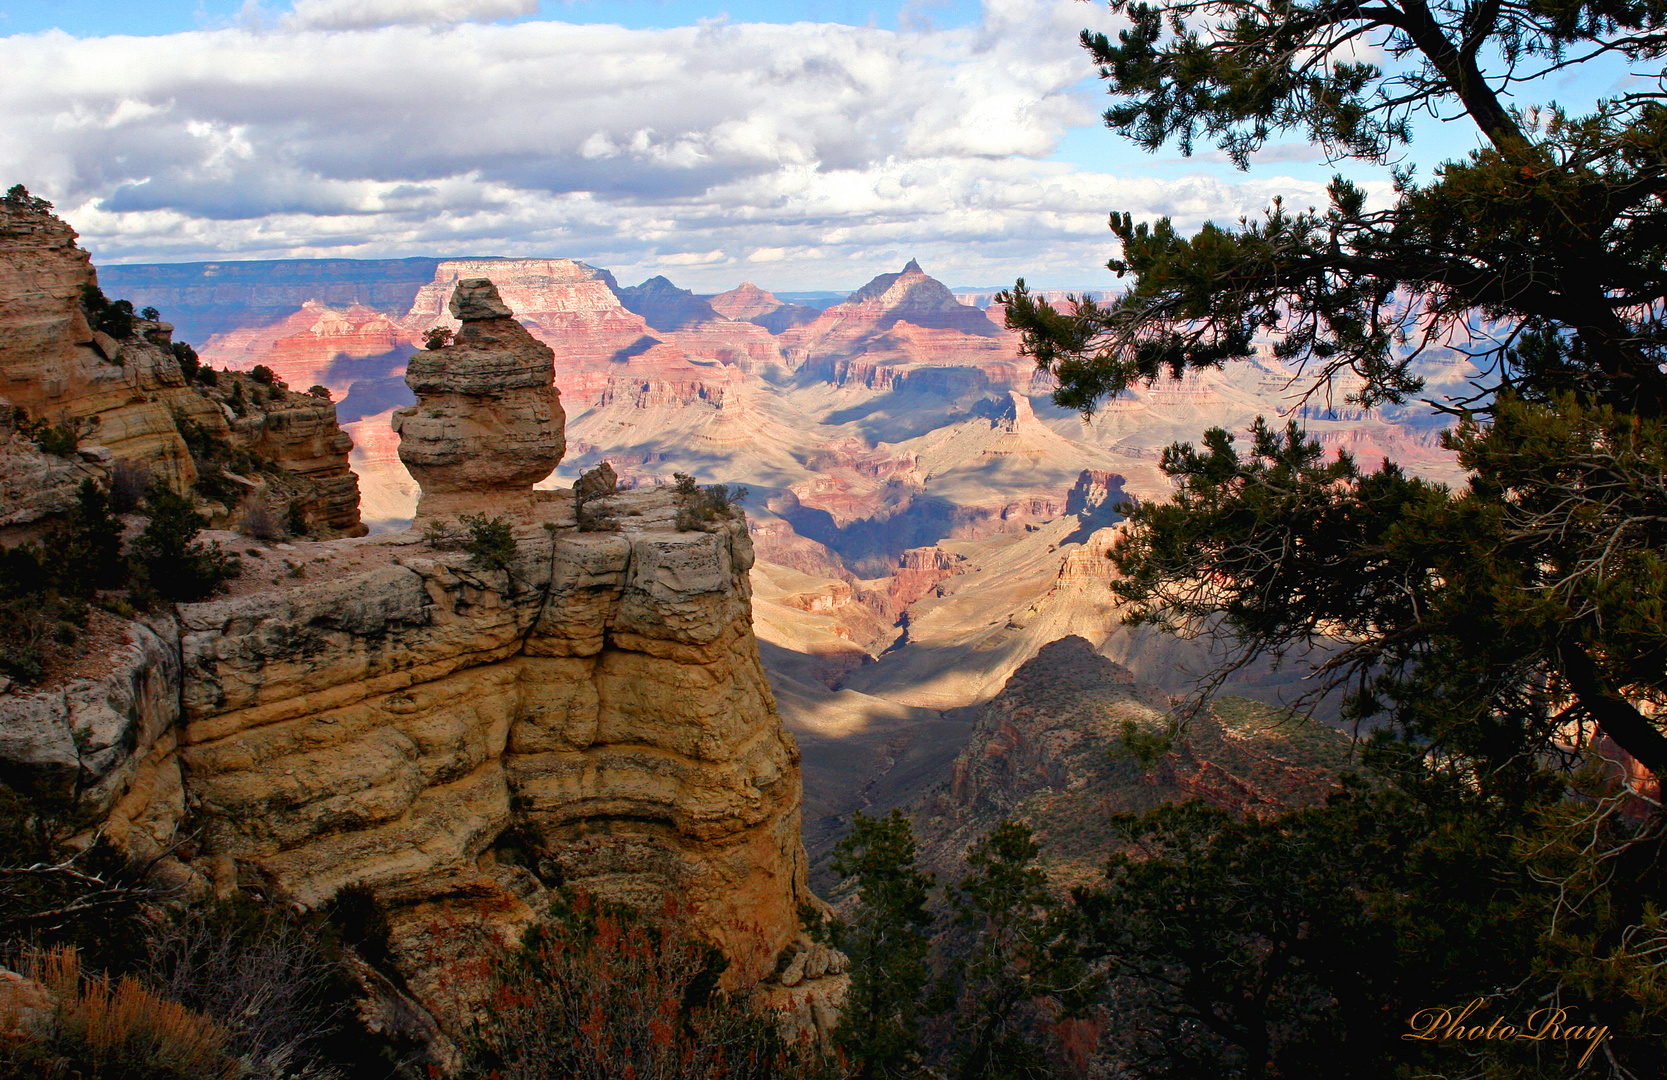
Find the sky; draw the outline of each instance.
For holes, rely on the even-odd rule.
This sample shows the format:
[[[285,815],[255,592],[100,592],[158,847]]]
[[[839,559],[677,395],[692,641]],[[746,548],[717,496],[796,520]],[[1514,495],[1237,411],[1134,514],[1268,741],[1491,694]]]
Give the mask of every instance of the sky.
[[[0,187],[20,183],[55,203],[99,263],[276,258],[504,255],[576,258],[611,270],[626,284],[659,274],[700,292],[731,288],[743,280],[782,290],[851,289],[912,259],[954,287],[1007,286],[1019,275],[1041,288],[1109,288],[1107,212],[1173,217],[1184,228],[1261,213],[1275,194],[1297,207],[1316,204],[1336,167],[1305,142],[1273,144],[1247,173],[1212,155],[1145,154],[1099,124],[1107,98],[1076,38],[1080,29],[1116,30],[1106,6],[1074,0],[273,0],[0,0]],[[1475,145],[1467,128],[1427,124],[1415,143],[1431,163]],[[1342,170],[1386,200],[1388,174],[1352,163]]]

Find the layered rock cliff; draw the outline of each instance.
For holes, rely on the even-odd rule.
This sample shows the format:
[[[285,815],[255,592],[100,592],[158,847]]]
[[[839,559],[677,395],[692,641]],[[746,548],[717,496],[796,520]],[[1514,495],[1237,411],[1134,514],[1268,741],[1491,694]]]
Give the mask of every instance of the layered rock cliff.
[[[129,461],[182,488],[197,479],[188,449],[176,428],[174,411],[211,424],[218,411],[189,390],[168,347],[171,326],[135,321],[136,333],[121,342],[91,327],[82,303],[83,290],[98,283],[87,253],[75,246],[76,232],[42,206],[6,199],[0,201],[0,398],[7,413],[20,408],[29,419],[74,427],[80,443],[109,450],[108,460]]]
[[[133,317],[119,339],[89,323],[86,297],[97,296],[98,280],[87,253],[75,245],[76,234],[43,203],[26,197],[0,200],[0,407],[12,420],[5,470],[0,471],[0,521],[17,525],[64,510],[82,472],[102,481],[120,464],[184,493],[206,478],[212,487],[221,482],[219,458],[239,452],[276,470],[266,482],[240,476],[230,483],[258,491],[311,526],[346,534],[360,532],[357,479],[347,464],[351,442],[341,430],[329,399],[289,393],[284,385],[232,378],[219,387],[188,381],[175,355],[170,323]],[[69,469],[36,459],[15,432],[20,423],[60,426],[74,433],[76,461],[92,469]],[[241,496],[230,505],[212,504],[221,521],[234,521]],[[7,488],[23,492],[8,499]]]
[[[751,543],[739,514],[680,532],[676,493],[657,487],[603,496],[601,508],[618,529],[580,531],[570,490],[530,492],[530,475],[560,457],[562,434],[546,350],[527,339],[488,282],[463,282],[451,307],[463,326],[458,345],[424,352],[412,366],[412,386],[450,404],[405,420],[402,433],[429,454],[455,429],[470,453],[419,470],[429,531],[289,545],[266,553],[271,579],[247,571],[230,595],[132,623],[102,673],[43,694],[0,694],[0,766],[8,782],[74,802],[87,836],[101,832],[188,889],[248,890],[306,908],[322,907],[349,885],[368,888],[388,911],[390,966],[412,1001],[452,1037],[466,1031],[477,986],[461,975],[491,939],[512,940],[543,913],[558,886],[647,907],[670,895],[696,911],[691,929],[727,952],[734,983],[758,981],[825,1004],[844,984],[836,963],[807,964],[798,915],[810,896],[800,835],[800,755],[780,722],[751,628]],[[458,550],[457,469],[472,477],[472,507],[513,526],[490,557]],[[447,1061],[445,1037],[433,1036],[430,1049]],[[529,421],[528,401],[554,407]]]

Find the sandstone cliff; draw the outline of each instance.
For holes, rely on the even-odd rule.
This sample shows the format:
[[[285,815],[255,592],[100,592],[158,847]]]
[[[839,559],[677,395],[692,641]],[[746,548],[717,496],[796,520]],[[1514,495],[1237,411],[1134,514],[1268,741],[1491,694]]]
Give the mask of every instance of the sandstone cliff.
[[[239,475],[228,483],[242,488],[228,501],[207,506],[217,520],[235,522],[243,496],[258,490],[282,516],[293,503],[297,519],[336,533],[360,533],[357,480],[347,464],[351,442],[339,427],[329,399],[291,393],[280,383],[258,384],[235,376],[216,388],[187,380],[175,355],[170,323],[136,317],[120,340],[90,325],[84,297],[98,282],[87,253],[75,246],[76,234],[41,202],[26,197],[0,200],[0,408],[10,419],[0,478],[0,524],[21,524],[62,511],[83,473],[102,481],[120,464],[186,492],[203,480],[210,487],[222,486],[224,458],[240,453],[276,470],[263,481]],[[17,422],[60,425],[74,432],[77,462],[92,468],[69,468],[41,459],[15,434]]]
[[[136,333],[121,343],[93,329],[82,306],[83,289],[97,281],[87,253],[76,247],[74,230],[44,208],[0,199],[0,397],[7,412],[20,408],[31,418],[73,426],[83,445],[107,448],[111,460],[129,461],[182,488],[197,479],[190,456],[172,417],[176,409],[197,420],[219,412],[188,389],[168,346],[171,326],[135,321]]]
[[[669,895],[697,910],[695,931],[726,950],[732,982],[764,980],[822,1014],[845,985],[837,963],[808,964],[798,914],[811,897],[800,838],[800,755],[780,722],[751,628],[751,543],[739,514],[680,532],[677,497],[669,487],[617,493],[602,500],[618,531],[579,531],[571,491],[531,492],[530,477],[559,458],[562,434],[547,355],[509,315],[489,282],[463,281],[451,306],[464,328],[457,345],[425,352],[412,363],[412,386],[452,411],[403,421],[404,435],[432,454],[451,430],[474,440],[466,454],[422,467],[425,513],[437,530],[290,545],[270,582],[247,571],[230,595],[133,624],[103,674],[42,694],[0,693],[0,768],[9,782],[76,802],[82,822],[143,858],[168,854],[158,872],[191,888],[252,891],[311,909],[352,885],[367,887],[389,909],[389,962],[407,993],[453,1037],[467,1029],[476,985],[460,975],[490,938],[514,940],[563,886],[646,907]],[[513,550],[485,562],[448,542],[458,469],[472,479],[472,507],[513,520]]]

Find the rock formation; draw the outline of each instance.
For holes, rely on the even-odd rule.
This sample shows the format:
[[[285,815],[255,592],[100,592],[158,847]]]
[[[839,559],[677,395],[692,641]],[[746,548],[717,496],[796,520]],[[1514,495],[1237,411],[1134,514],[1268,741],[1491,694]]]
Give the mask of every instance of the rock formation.
[[[400,458],[424,492],[417,511],[419,520],[488,509],[524,515],[531,509],[532,485],[550,474],[565,453],[564,415],[554,383],[553,352],[521,327],[488,278],[460,279],[448,306],[461,327],[451,344],[414,354],[407,367],[406,382],[418,398],[417,405],[395,412],[392,426],[401,434]]]
[[[112,460],[129,461],[182,488],[197,478],[187,449],[172,416],[177,410],[193,420],[212,422],[219,411],[188,389],[168,347],[171,325],[135,321],[136,334],[121,343],[92,329],[82,305],[83,289],[98,282],[87,254],[75,245],[76,232],[43,208],[0,199],[0,397],[7,412],[20,407],[31,418],[75,427],[81,444],[106,448]]]
[[[727,292],[705,298],[713,310],[729,319],[739,321],[750,320],[769,313],[783,306],[783,302],[772,294],[750,282],[743,282],[740,286]]]
[[[689,328],[701,323],[723,319],[706,300],[676,286],[664,276],[655,276],[637,286],[614,289],[623,306],[644,318],[651,328],[663,331],[674,331]]]
[[[695,908],[693,929],[729,954],[732,983],[767,982],[777,1003],[825,1024],[845,984],[842,959],[800,937],[799,910],[811,897],[800,835],[800,754],[781,724],[751,628],[751,541],[738,513],[689,532],[677,530],[678,497],[669,486],[594,495],[617,531],[580,531],[572,491],[530,491],[530,482],[560,459],[563,433],[547,349],[528,337],[488,282],[463,280],[450,303],[463,328],[455,344],[414,357],[412,382],[423,403],[401,420],[402,451],[423,483],[423,516],[454,533],[458,508],[513,519],[514,552],[487,562],[415,532],[293,545],[289,573],[239,585],[232,595],[132,623],[105,676],[75,680],[47,694],[0,693],[0,766],[8,781],[77,801],[81,821],[141,858],[161,856],[190,823],[200,840],[159,863],[159,872],[186,886],[227,893],[240,887],[314,909],[350,885],[367,887],[388,909],[390,962],[407,992],[452,1038],[466,1031],[478,986],[455,974],[492,937],[512,941],[543,912],[558,885],[649,908],[668,896]],[[449,1060],[445,1038],[429,1040],[438,1060]]]
[[[358,516],[358,483],[347,462],[352,443],[341,430],[329,400],[289,392],[281,385],[246,384],[247,395],[235,410],[227,400],[232,384],[216,389],[188,383],[172,350],[172,324],[133,317],[132,330],[119,341],[89,325],[83,296],[99,282],[86,252],[75,246],[76,233],[36,201],[0,200],[0,408],[10,419],[16,409],[31,423],[64,425],[76,434],[75,461],[61,463],[40,458],[9,424],[0,447],[0,525],[21,524],[64,511],[83,474],[102,480],[120,463],[184,492],[202,479],[194,454],[210,444],[241,449],[282,470],[266,485],[285,511],[292,502],[309,525],[348,535],[363,531]],[[236,506],[209,507],[218,524],[236,516]],[[252,491],[265,482],[240,478]],[[187,444],[186,432],[200,439],[198,448]]]

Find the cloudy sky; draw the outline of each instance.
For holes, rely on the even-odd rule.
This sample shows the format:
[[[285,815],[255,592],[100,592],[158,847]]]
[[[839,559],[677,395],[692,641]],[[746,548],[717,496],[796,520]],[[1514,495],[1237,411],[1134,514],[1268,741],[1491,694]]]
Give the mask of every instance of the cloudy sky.
[[[101,263],[239,258],[533,255],[573,257],[613,269],[626,284],[660,273],[699,291],[729,288],[746,278],[776,289],[848,289],[913,257],[952,286],[1004,286],[1020,275],[1043,287],[1107,286],[1108,210],[1173,216],[1186,225],[1259,213],[1276,192],[1301,206],[1316,201],[1332,169],[1307,145],[1275,146],[1246,174],[1211,156],[1145,155],[1097,125],[1105,97],[1076,39],[1081,28],[1115,29],[1107,9],[1076,0],[566,0],[0,0],[0,186],[18,182],[54,201]],[[1464,146],[1469,132],[1435,133],[1444,150]],[[1385,177],[1355,167],[1350,174],[1384,191]]]

